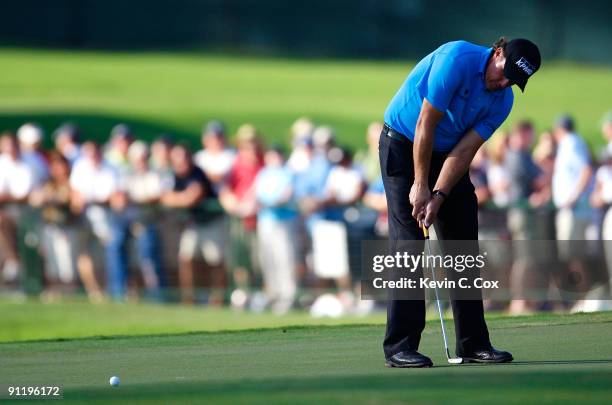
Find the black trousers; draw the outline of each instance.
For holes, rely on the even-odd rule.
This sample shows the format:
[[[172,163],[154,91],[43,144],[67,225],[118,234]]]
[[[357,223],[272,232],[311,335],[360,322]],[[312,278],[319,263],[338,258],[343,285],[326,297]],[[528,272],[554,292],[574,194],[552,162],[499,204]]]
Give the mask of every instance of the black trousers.
[[[385,191],[387,200],[389,224],[389,247],[391,255],[395,252],[401,240],[423,240],[424,236],[416,221],[412,216],[412,206],[409,200],[409,195],[414,179],[413,144],[408,138],[390,138],[383,130],[379,143],[379,154]],[[473,186],[467,173],[456,184],[443,203],[437,217],[436,231],[441,240],[473,240],[477,250],[478,229],[477,200]],[[422,332],[425,325],[425,303],[423,291],[421,299],[401,300],[394,300],[391,294],[388,302],[386,334],[383,345],[386,358],[405,350],[418,349]],[[491,345],[485,320],[482,300],[478,291],[478,299],[463,300],[451,299],[456,333],[456,350],[458,355],[474,350],[485,348]],[[433,151],[430,167],[429,184],[431,190],[434,186],[447,155]]]

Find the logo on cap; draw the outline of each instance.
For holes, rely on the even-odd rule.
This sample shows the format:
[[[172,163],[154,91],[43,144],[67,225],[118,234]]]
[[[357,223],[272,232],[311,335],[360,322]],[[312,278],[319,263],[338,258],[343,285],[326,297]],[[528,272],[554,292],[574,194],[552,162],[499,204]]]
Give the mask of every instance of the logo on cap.
[[[534,71],[534,67],[523,57],[521,57],[515,64],[525,72],[528,76],[532,75]]]

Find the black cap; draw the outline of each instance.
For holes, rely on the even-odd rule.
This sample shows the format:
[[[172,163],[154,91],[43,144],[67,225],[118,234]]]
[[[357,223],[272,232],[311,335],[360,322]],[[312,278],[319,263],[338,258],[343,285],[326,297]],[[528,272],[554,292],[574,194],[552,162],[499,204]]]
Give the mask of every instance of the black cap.
[[[161,133],[155,138],[154,142],[158,143],[162,143],[166,145],[170,146],[174,145],[174,138],[169,134],[165,133]]]
[[[79,127],[75,124],[71,122],[66,122],[56,129],[53,134],[54,140],[60,135],[68,135],[73,141],[78,142],[80,137],[80,131]]]
[[[121,123],[112,128],[111,133],[111,137],[114,138],[132,139],[133,138],[133,134],[131,129],[127,124]]]
[[[563,114],[563,115],[558,116],[555,122],[555,127],[558,128],[562,128],[570,132],[574,131],[575,126],[574,119],[568,114]]]
[[[214,134],[218,136],[224,136],[226,132],[225,126],[222,122],[217,120],[214,120],[209,122],[204,126],[203,130],[204,134]]]
[[[526,85],[529,78],[540,68],[541,58],[538,47],[532,42],[526,39],[514,39],[507,44],[504,51],[506,58],[506,62],[504,68],[504,76],[524,91]]]

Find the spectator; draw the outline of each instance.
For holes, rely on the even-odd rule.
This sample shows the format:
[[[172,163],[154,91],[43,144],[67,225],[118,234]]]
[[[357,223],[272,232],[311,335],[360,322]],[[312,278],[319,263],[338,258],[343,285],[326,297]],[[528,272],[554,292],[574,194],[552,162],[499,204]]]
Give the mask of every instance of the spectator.
[[[326,221],[332,221],[343,227],[347,236],[346,244],[347,248],[346,255],[348,259],[347,266],[351,273],[345,277],[335,278],[340,289],[347,290],[351,289],[351,279],[358,280],[360,268],[358,263],[351,262],[351,257],[358,257],[358,251],[353,251],[356,246],[353,242],[353,236],[356,230],[350,229],[353,225],[353,216],[358,216],[360,212],[353,207],[363,198],[367,185],[361,172],[354,167],[350,151],[337,147],[333,147],[328,154],[330,162],[334,165],[331,169],[324,188],[323,198],[319,200],[316,209],[322,213],[322,218]],[[327,238],[322,232],[315,232],[312,239],[320,237]],[[317,241],[313,239],[313,244],[317,246]],[[360,241],[356,242],[360,245]]]
[[[535,209],[542,209],[548,212],[553,211],[554,206],[552,202],[552,178],[554,170],[554,166],[556,151],[556,143],[553,135],[551,131],[546,131],[541,134],[538,142],[533,151],[533,159],[539,168],[541,173],[540,180],[537,185],[535,192],[530,195],[529,202],[531,207]],[[552,235],[546,232],[538,234],[538,239],[545,239],[550,240],[555,238],[554,232]]]
[[[479,228],[479,239],[486,241],[498,240],[505,237],[500,231],[500,229],[505,229],[507,219],[503,212],[495,209],[495,205],[492,199],[493,195],[490,189],[488,176],[490,173],[493,180],[498,175],[489,171],[490,165],[489,155],[487,147],[481,147],[476,153],[471,163],[469,170],[470,180],[474,186],[478,204],[478,215],[480,227]],[[500,167],[500,173],[506,173]]]
[[[305,117],[301,117],[294,122],[291,128],[292,144],[293,150],[287,162],[288,166],[296,173],[304,172],[309,167],[312,157],[312,135],[315,129],[313,122],[309,119]]]
[[[490,142],[488,152],[490,159],[490,163],[487,170],[487,180],[494,205],[499,208],[506,208],[509,203],[509,193],[510,183],[508,174],[504,164],[508,141],[508,135],[504,132],[498,132]]]
[[[362,173],[354,167],[351,152],[346,149],[335,147],[329,151],[330,161],[334,165],[331,169],[324,188],[324,198],[320,201],[319,206],[325,210],[324,217],[329,220],[343,220],[346,209],[356,204],[364,195],[367,185]]]
[[[541,173],[539,168],[533,160],[530,151],[534,138],[534,131],[533,124],[528,121],[520,121],[514,128],[509,138],[508,147],[505,158],[505,167],[508,174],[509,182],[508,196],[509,200],[510,211],[515,213],[510,216],[523,217],[528,214],[527,211],[529,198],[536,188],[536,183]],[[513,233],[513,239],[523,239],[528,238],[526,234],[529,230],[524,227],[518,225],[526,222],[530,222],[529,218],[522,219],[516,218],[516,222],[511,219],[509,222],[519,227],[509,226]]]
[[[225,135],[225,127],[220,121],[211,121],[205,127],[202,136],[202,143],[203,149],[196,153],[194,157],[194,161],[197,166],[202,169],[212,183],[216,190],[219,190],[226,179],[231,169],[236,157],[236,152],[227,145]]]
[[[46,159],[41,147],[44,136],[44,133],[41,127],[35,124],[27,123],[18,128],[17,136],[19,141],[21,158],[23,162],[31,168],[33,175],[33,183],[35,187],[42,185],[47,179],[49,175]]]
[[[116,175],[117,187],[111,195],[109,201],[110,208],[107,212],[110,235],[106,245],[106,251],[108,288],[112,299],[124,299],[127,292],[129,269],[128,242],[130,219],[130,212],[127,208],[128,200],[127,194],[121,190],[126,182],[131,169],[128,153],[130,146],[134,141],[133,133],[127,124],[117,124],[111,131],[110,141],[105,154],[105,162],[112,167]]]
[[[265,166],[258,174],[255,181],[255,191],[260,208],[257,217],[257,234],[259,259],[264,281],[264,289],[273,311],[278,314],[286,313],[291,307],[297,291],[296,270],[296,244],[297,208],[292,197],[293,174],[284,161],[284,151],[279,147],[272,147],[264,154]]]
[[[69,163],[71,168],[80,156],[80,149],[79,142],[81,137],[79,128],[75,125],[71,123],[65,123],[58,127],[54,133],[55,148]]]
[[[219,225],[217,223],[221,214],[220,210],[210,210],[205,203],[216,203],[216,197],[211,183],[201,169],[194,165],[190,151],[184,145],[176,145],[171,149],[170,158],[174,174],[173,183],[173,188],[162,195],[161,201],[166,207],[186,211],[188,215],[187,224],[181,235],[179,245],[179,283],[181,290],[181,301],[186,304],[191,304],[195,303],[194,278],[194,267],[198,252],[200,251],[207,266],[207,272],[212,273],[218,278],[213,281],[213,287],[219,288],[223,280],[219,280],[224,258],[223,251],[224,241],[220,239]],[[219,297],[215,296],[211,298],[212,303],[219,303]]]
[[[39,188],[32,191],[30,198],[31,205],[40,209],[42,219],[44,223],[42,229],[42,244],[46,262],[45,271],[47,288],[45,294],[46,298],[53,298],[67,286],[70,290],[76,288],[77,272],[85,288],[86,293],[92,302],[98,302],[102,297],[102,292],[93,272],[93,263],[83,243],[87,238],[80,229],[79,218],[73,211],[70,202],[70,166],[68,160],[57,151],[52,151],[49,155],[50,178]]]
[[[383,128],[383,124],[379,122],[372,122],[368,127],[366,136],[366,140],[368,148],[367,150],[359,151],[356,155],[354,160],[363,172],[368,183],[373,183],[381,176],[380,161],[379,163],[378,145],[379,139]]]
[[[166,134],[160,134],[154,141],[151,146],[150,157],[150,165],[151,169],[157,172],[161,176],[164,189],[171,189],[173,186],[172,182],[173,180],[173,175],[172,166],[170,160],[170,153],[174,143],[171,137]]]
[[[505,231],[507,223],[506,212],[496,208],[492,200],[492,194],[489,188],[487,175],[490,163],[487,148],[483,146],[478,149],[470,165],[469,172],[470,179],[474,187],[478,206],[478,220],[479,224],[478,235],[481,250],[487,252],[496,252],[488,257],[487,277],[501,281],[506,289],[512,260],[512,250]],[[485,300],[484,304],[488,309],[501,310],[501,306],[496,301]]]
[[[119,298],[124,294],[124,285],[117,276],[116,252],[113,237],[116,233],[114,232],[110,209],[111,198],[119,189],[119,180],[116,172],[109,164],[104,161],[100,147],[95,142],[85,142],[82,147],[82,158],[75,163],[70,176],[71,198],[71,204],[75,213],[84,215],[86,227],[85,235],[89,237],[84,239],[88,244],[93,241],[89,236],[94,236],[106,250],[106,265],[107,289],[112,297]],[[92,265],[89,270],[93,273],[93,263],[88,264],[85,259],[85,267]]]
[[[150,169],[148,164],[149,152],[147,145],[141,141],[134,141],[128,149],[128,156],[130,168],[121,178],[121,191],[115,194],[112,199],[113,215],[113,235],[111,241],[114,268],[110,269],[114,284],[126,286],[128,271],[128,257],[127,248],[130,235],[135,238],[138,255],[138,261],[144,284],[150,298],[157,300],[161,299],[161,288],[165,287],[165,275],[163,271],[158,231],[156,225],[157,219],[159,214],[157,206],[163,190],[162,178],[159,173]]]
[[[363,197],[363,202],[365,206],[376,211],[378,214],[375,226],[375,232],[377,236],[384,237],[388,237],[388,215],[386,199],[383,182],[381,177],[371,183]]]
[[[608,279],[607,292],[607,298],[611,296],[612,280],[612,184],[612,153],[607,150],[604,154],[602,164],[595,173],[595,186],[590,201],[593,207],[601,211],[603,218],[602,229],[601,233],[603,241],[604,255],[606,263]],[[593,310],[610,310],[610,301],[600,300],[596,301]],[[601,132],[606,136],[605,130]]]
[[[525,294],[527,289],[547,288],[548,278],[542,271],[536,271],[536,260],[539,246],[524,241],[534,240],[533,213],[529,206],[529,198],[535,190],[536,182],[540,174],[540,170],[531,157],[530,148],[534,138],[534,128],[530,121],[521,121],[513,129],[509,139],[508,148],[505,159],[505,166],[509,179],[509,207],[507,217],[508,228],[514,241],[514,259],[510,277],[513,299],[509,309],[510,314],[517,314],[535,310],[535,302],[526,299]]]
[[[125,124],[117,124],[111,131],[111,136],[110,143],[105,154],[105,159],[117,172],[120,175],[130,170],[128,155],[128,151],[129,147],[134,140],[133,134],[130,127]]]
[[[539,141],[534,149],[533,154],[534,161],[539,167],[541,174],[536,185],[536,190],[529,196],[529,204],[533,212],[533,232],[535,240],[542,240],[551,241],[556,239],[555,220],[556,212],[552,197],[552,181],[556,151],[556,144],[551,131],[546,131],[540,135]],[[554,269],[559,268],[557,246],[554,244],[547,249],[542,249],[537,253],[540,260],[539,266],[543,269]]]
[[[587,286],[587,275],[583,263],[585,256],[585,244],[578,242],[585,239],[585,232],[591,221],[591,211],[589,205],[589,195],[591,187],[592,170],[588,147],[578,134],[574,132],[574,122],[572,118],[566,115],[560,117],[557,121],[553,132],[558,146],[555,162],[552,183],[552,189],[553,201],[558,210],[556,221],[557,240],[561,241],[559,245],[559,255],[561,260],[568,263],[570,288],[581,290]]]
[[[314,132],[313,137],[313,142],[314,150],[312,159],[307,170],[298,174],[296,180],[296,197],[300,206],[300,209],[306,219],[306,227],[309,233],[311,232],[312,224],[325,216],[319,209],[321,205],[321,201],[325,198],[325,189],[328,177],[332,167],[328,154],[334,144],[335,135],[332,129],[326,126],[322,126],[317,128]]]
[[[470,165],[469,172],[470,180],[474,186],[479,208],[480,207],[484,207],[491,199],[491,194],[489,190],[487,179],[488,159],[487,149],[481,146],[476,153]]]
[[[230,268],[235,286],[242,289],[246,288],[255,277],[255,267],[257,262],[256,253],[256,197],[254,181],[263,164],[262,146],[258,132],[251,124],[245,124],[239,128],[237,133],[238,151],[237,157],[229,174],[227,183],[220,192],[220,201],[223,207],[231,216],[230,230],[231,244],[231,261]]]
[[[33,188],[35,176],[32,168],[22,159],[18,143],[14,134],[6,132],[0,136],[0,249],[5,259],[2,268],[3,279],[8,282],[16,282],[20,272],[20,264],[17,239],[19,222],[23,214],[23,205]]]

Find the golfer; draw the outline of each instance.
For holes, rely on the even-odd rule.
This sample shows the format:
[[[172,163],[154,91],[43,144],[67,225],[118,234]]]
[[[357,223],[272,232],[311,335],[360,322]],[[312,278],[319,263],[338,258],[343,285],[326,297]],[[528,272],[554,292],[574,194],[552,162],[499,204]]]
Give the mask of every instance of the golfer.
[[[441,240],[478,240],[477,201],[473,186],[468,178],[468,168],[477,150],[507,118],[513,106],[513,93],[510,87],[516,84],[523,92],[529,78],[540,68],[541,58],[537,46],[525,38],[508,41],[502,37],[491,48],[460,41],[446,43],[428,55],[417,64],[390,103],[385,113],[385,124],[379,142],[379,154],[389,214],[389,242],[391,251],[397,250],[400,240],[423,240],[422,226],[429,227],[435,220],[437,233]],[[402,300],[390,298],[388,305],[386,336],[383,343],[387,366],[392,367],[432,367],[432,361],[417,351],[425,322],[424,292],[418,299]],[[492,363],[508,362],[514,360],[510,353],[493,348],[489,338],[480,291],[477,299],[452,300],[456,334],[456,354],[468,361]]]

